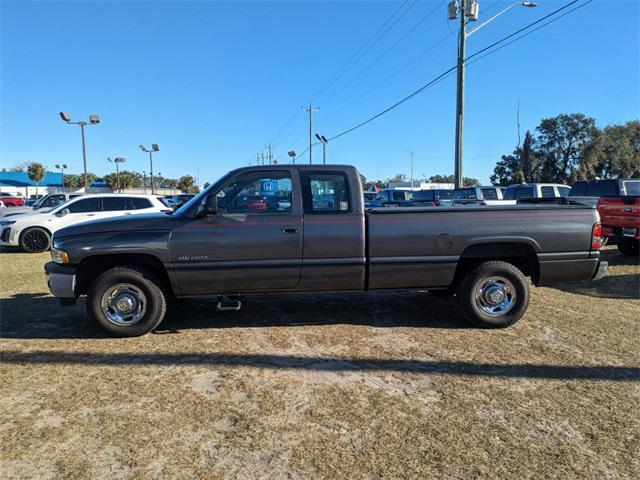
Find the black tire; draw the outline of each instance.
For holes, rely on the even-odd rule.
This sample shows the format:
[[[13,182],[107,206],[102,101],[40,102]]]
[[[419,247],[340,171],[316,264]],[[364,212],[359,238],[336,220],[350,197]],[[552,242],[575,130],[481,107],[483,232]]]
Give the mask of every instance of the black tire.
[[[103,273],[91,284],[87,296],[87,313],[90,319],[98,323],[109,335],[117,337],[134,337],[143,335],[155,329],[162,321],[166,312],[166,300],[160,283],[150,271],[133,267],[115,267]],[[124,300],[138,299],[139,309],[135,309],[133,313],[119,321],[112,317],[121,314],[118,310],[110,306],[116,299],[124,297],[129,297]],[[114,301],[109,303],[107,294],[115,289],[120,294],[111,297]],[[103,299],[107,303],[106,312],[102,308]],[[133,320],[136,314],[140,315],[139,319]],[[127,317],[130,323],[126,323]]]
[[[39,227],[26,228],[20,235],[19,240],[19,245],[21,250],[28,253],[40,253],[49,250],[51,243],[51,237],[48,231]]]
[[[640,241],[636,240],[629,240],[626,239],[618,241],[617,246],[620,253],[627,256],[639,256],[640,252]]]
[[[528,307],[530,293],[526,278],[520,270],[511,264],[503,261],[489,261],[481,264],[466,274],[458,289],[458,295],[465,317],[474,324],[484,328],[504,328],[512,325],[522,318]],[[493,304],[501,295],[506,299],[502,302]],[[488,295],[493,292],[498,296],[489,299]],[[488,312],[495,309],[493,313]]]

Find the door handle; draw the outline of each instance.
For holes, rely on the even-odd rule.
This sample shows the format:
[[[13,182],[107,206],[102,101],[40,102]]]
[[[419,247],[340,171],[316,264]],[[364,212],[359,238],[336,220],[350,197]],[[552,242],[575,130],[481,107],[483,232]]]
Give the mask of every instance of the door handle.
[[[299,228],[295,227],[284,227],[286,228],[282,228],[281,231],[284,234],[294,234],[299,232]]]

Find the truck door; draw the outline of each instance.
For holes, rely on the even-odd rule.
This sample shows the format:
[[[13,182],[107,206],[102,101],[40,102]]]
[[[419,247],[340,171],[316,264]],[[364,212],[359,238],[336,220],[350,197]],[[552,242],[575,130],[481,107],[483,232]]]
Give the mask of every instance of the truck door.
[[[295,197],[293,191],[299,193],[299,182],[286,170],[261,170],[242,173],[228,181],[216,195],[218,200],[218,211],[216,215],[193,219],[173,231],[170,245],[173,275],[183,294],[210,294],[225,293],[229,294],[256,291],[286,290],[295,288],[299,281],[301,272],[303,228],[300,200]]]
[[[365,237],[364,214],[361,208],[362,202],[356,202],[348,175],[343,171],[320,170],[315,171],[311,168],[303,168],[301,172],[302,194],[304,209],[304,252],[302,276],[299,289],[308,291],[361,290],[365,287]],[[356,177],[351,182],[360,181]]]

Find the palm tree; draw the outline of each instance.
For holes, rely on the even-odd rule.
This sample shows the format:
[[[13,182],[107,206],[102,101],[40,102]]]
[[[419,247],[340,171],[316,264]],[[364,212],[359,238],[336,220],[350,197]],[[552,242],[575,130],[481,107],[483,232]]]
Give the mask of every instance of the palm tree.
[[[38,187],[39,183],[43,180],[46,172],[46,168],[40,163],[36,162],[30,162],[27,167],[28,175],[29,178],[36,183],[36,197],[38,197]]]

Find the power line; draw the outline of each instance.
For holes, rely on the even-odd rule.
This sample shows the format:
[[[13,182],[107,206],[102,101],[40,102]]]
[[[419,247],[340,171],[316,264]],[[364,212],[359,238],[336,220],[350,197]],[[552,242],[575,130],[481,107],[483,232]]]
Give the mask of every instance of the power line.
[[[324,93],[335,84],[338,79],[348,71],[376,45],[404,16],[416,4],[418,0],[414,0],[407,6],[409,0],[405,0],[401,5],[367,41],[355,54],[351,56],[343,66],[317,91],[312,96],[310,100],[317,103],[318,97]]]
[[[450,75],[458,67],[454,65],[430,81],[399,101],[379,113],[356,125],[340,133],[329,138],[329,140],[334,140],[362,127],[380,117],[436,84]],[[574,0],[520,29],[481,49],[468,57],[465,61],[469,61],[485,52],[488,52],[477,60],[497,51],[504,47],[496,48],[489,52],[489,50],[495,47],[521,33],[579,2],[580,0]],[[593,0],[587,0],[586,2],[557,18],[542,25],[530,33],[541,28],[589,3]],[[510,44],[525,36],[525,34],[513,40]]]
[[[363,75],[381,59],[385,56],[405,39],[429,18],[444,4],[446,0],[439,3],[423,17],[401,37],[381,54],[377,57],[362,70],[346,84],[323,102],[323,105],[330,101],[351,85]]]
[[[325,116],[316,123],[321,123],[332,117],[355,103],[393,78],[413,64],[425,56],[457,32],[453,31],[444,37],[437,41],[437,42],[397,70],[351,101],[329,114]]]

